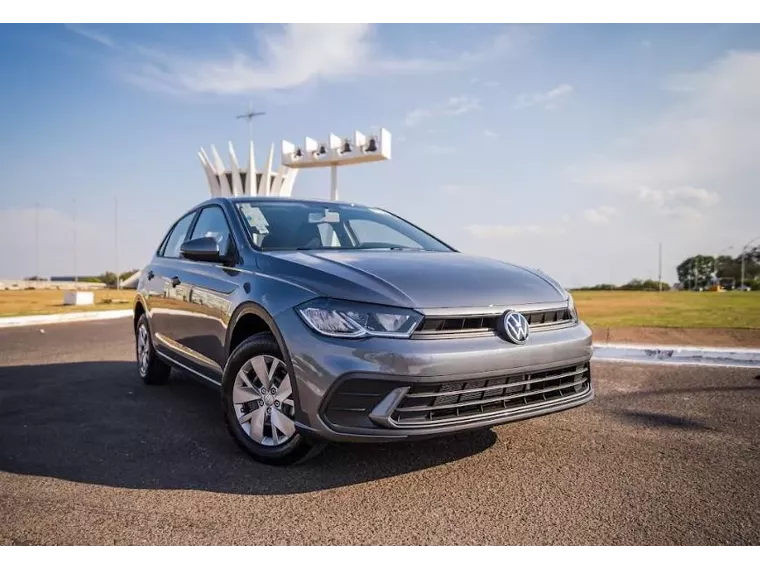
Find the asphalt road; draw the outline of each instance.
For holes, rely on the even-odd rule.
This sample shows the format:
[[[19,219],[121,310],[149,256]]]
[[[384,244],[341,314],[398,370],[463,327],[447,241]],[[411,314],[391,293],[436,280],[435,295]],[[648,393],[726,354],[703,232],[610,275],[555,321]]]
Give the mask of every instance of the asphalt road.
[[[44,335],[38,328],[0,329],[0,544],[760,544],[760,384],[755,371],[738,369],[597,364],[594,368],[597,398],[592,404],[570,411],[474,433],[412,444],[333,446],[313,461],[287,470],[259,465],[242,454],[224,429],[215,391],[180,374],[164,387],[145,387],[136,376],[128,319],[111,321],[46,326]]]

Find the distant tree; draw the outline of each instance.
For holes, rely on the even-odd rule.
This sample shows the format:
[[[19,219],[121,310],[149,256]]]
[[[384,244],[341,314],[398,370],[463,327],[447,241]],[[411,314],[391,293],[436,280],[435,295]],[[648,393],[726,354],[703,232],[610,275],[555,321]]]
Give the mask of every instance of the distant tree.
[[[677,270],[678,280],[685,289],[708,288],[712,282],[715,258],[711,256],[699,255],[688,258],[678,265]]]
[[[124,272],[119,275],[119,279],[120,281],[124,281],[135,273],[139,271],[141,269],[133,269],[128,271]]]
[[[588,287],[582,287],[573,290],[585,290],[589,291],[610,290],[625,290],[648,291],[660,291],[660,283],[657,281],[649,279],[645,280],[639,279],[634,279],[624,285],[618,286],[611,284],[600,284]],[[671,288],[668,283],[662,282],[661,290],[665,291]]]
[[[735,259],[727,255],[722,255],[717,258],[715,264],[717,278],[732,278],[739,281],[741,270],[741,258],[740,256]]]
[[[760,246],[756,246],[746,251],[745,256],[745,281],[752,281],[760,279]],[[737,268],[737,274],[736,279],[739,280],[741,271],[741,253],[735,258],[735,264]]]
[[[102,282],[108,286],[115,286],[117,277],[115,273],[109,271],[99,275],[98,279]]]
[[[698,255],[685,259],[677,268],[678,280],[685,289],[706,288],[713,284],[715,277],[721,282],[733,280],[738,283],[741,278],[742,255],[740,251],[736,257],[731,257],[727,255],[722,255],[716,258],[712,256]],[[745,272],[745,284],[749,284],[760,277],[760,245],[747,250],[744,257]]]
[[[633,279],[621,287],[618,287],[620,290],[656,291],[660,290],[660,283],[657,281],[649,279],[645,280],[637,279]],[[663,282],[661,285],[663,291],[671,289],[668,284]]]

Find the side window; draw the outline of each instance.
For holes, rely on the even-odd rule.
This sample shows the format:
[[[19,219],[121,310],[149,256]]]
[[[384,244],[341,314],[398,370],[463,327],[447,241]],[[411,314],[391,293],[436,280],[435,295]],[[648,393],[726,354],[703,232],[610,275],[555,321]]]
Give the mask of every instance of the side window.
[[[390,227],[374,221],[365,219],[351,219],[348,223],[359,241],[360,245],[366,243],[385,243],[397,246],[418,248],[420,244],[407,237]]]
[[[180,248],[186,239],[189,229],[196,212],[192,212],[177,222],[167,240],[159,256],[170,258],[180,258]]]
[[[203,237],[213,237],[219,245],[220,252],[227,253],[230,245],[230,229],[223,211],[219,206],[210,206],[201,211],[190,238],[195,239]]]

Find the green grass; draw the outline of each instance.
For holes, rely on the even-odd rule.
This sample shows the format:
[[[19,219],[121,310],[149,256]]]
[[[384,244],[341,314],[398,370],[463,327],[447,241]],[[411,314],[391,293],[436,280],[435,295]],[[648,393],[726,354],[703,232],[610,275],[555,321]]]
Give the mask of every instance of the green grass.
[[[100,290],[94,291],[94,304],[85,306],[63,305],[64,290],[22,290],[0,291],[0,317],[16,316],[40,314],[56,314],[60,313],[122,309],[129,309],[135,296],[135,290]]]
[[[723,328],[760,329],[760,292],[691,292],[683,291],[661,292],[611,291],[574,291],[573,295],[581,318],[590,326],[615,328],[620,327]]]
[[[577,291],[572,293],[582,319],[590,326],[612,328],[635,327],[760,329],[760,292],[685,292]],[[90,306],[63,306],[63,290],[27,290],[21,291],[0,291],[0,317],[33,314],[42,314],[130,308],[136,291],[99,290],[95,292],[95,304]]]

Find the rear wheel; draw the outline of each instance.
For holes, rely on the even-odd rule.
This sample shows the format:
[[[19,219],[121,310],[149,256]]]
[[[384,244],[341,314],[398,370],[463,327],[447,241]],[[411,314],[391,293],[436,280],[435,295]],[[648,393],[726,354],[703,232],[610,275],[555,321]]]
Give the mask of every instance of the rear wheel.
[[[152,344],[147,318],[144,313],[139,319],[135,329],[136,341],[136,351],[138,371],[140,376],[145,383],[150,385],[163,384],[167,382],[170,374],[171,369],[169,365],[159,359]]]
[[[237,347],[231,356],[225,370],[222,387],[222,398],[225,421],[235,441],[256,460],[268,464],[285,465],[304,460],[318,453],[324,445],[308,440],[296,431],[295,422],[296,401],[292,387],[292,379],[279,347],[274,337],[268,333],[261,333],[248,338]]]

